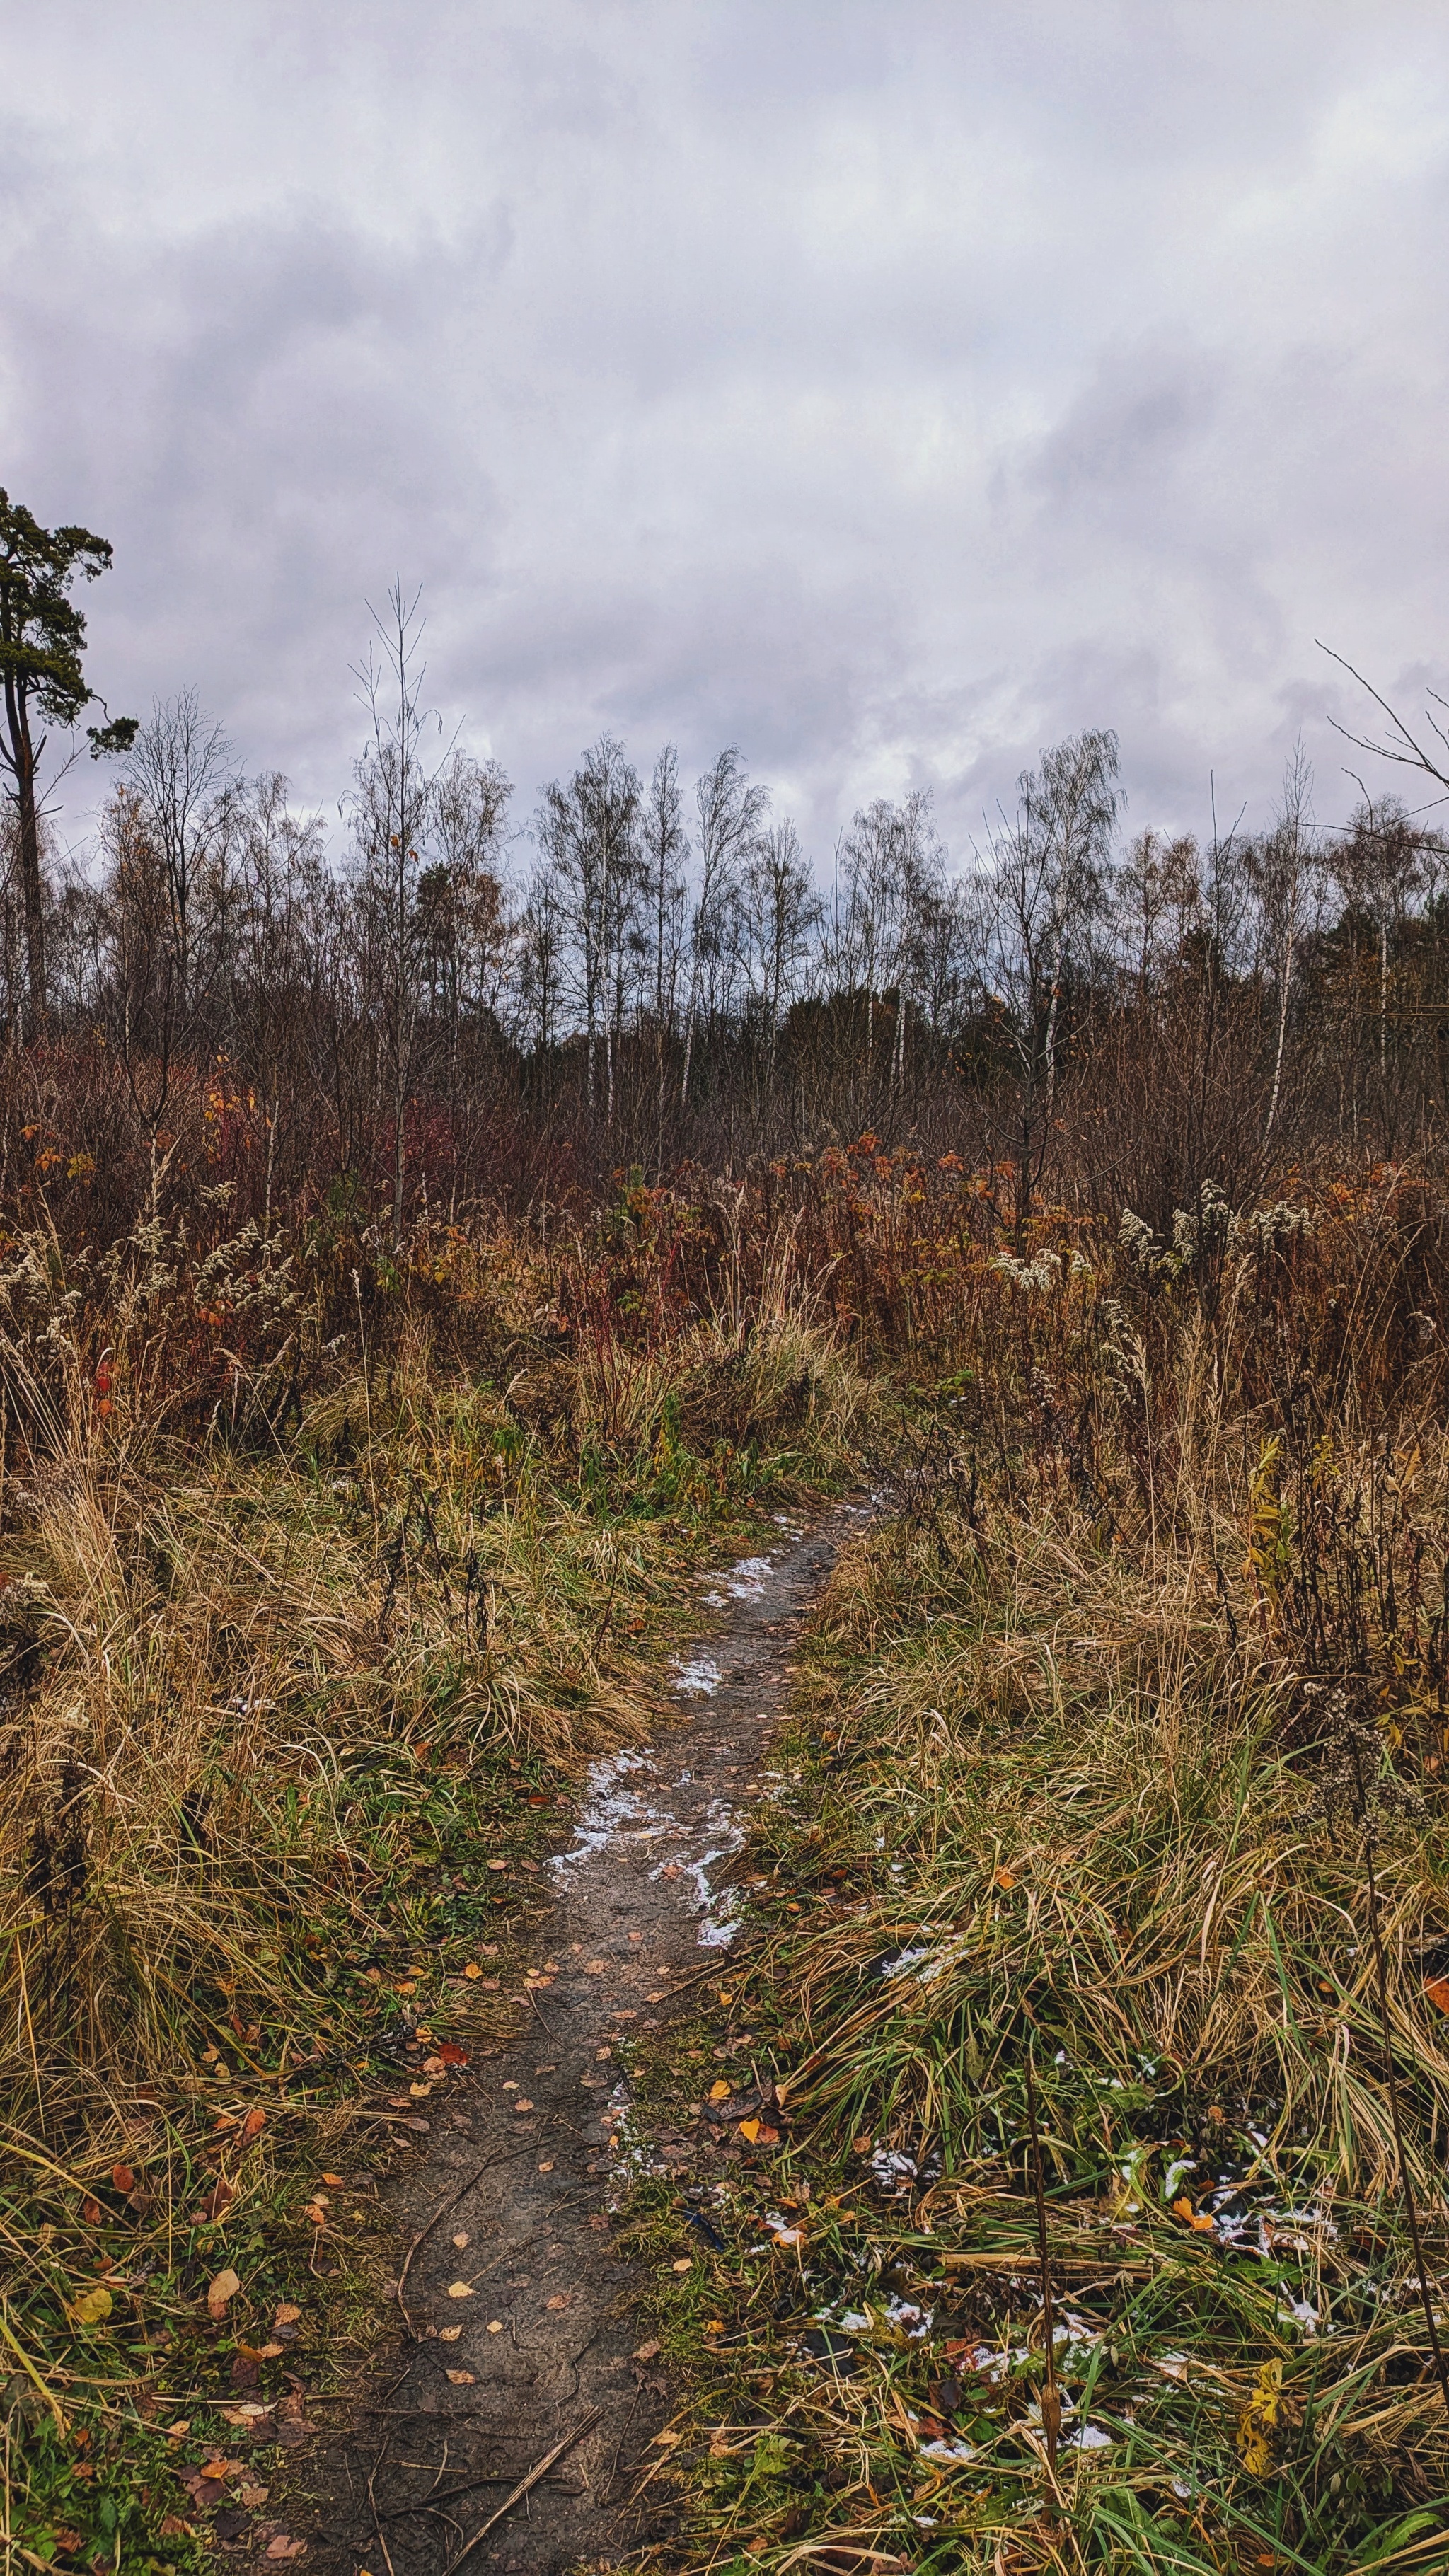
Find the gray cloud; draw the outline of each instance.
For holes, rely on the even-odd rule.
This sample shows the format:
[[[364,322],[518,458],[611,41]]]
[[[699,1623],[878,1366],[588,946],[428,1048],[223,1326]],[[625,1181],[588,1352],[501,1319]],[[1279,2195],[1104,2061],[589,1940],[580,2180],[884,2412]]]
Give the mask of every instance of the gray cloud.
[[[1312,640],[1324,633],[1394,689],[1449,682],[1442,609],[1444,482],[1437,451],[1449,341],[1438,276],[1449,175],[1449,44],[1439,11],[1394,0],[1376,11],[1048,0],[1007,13],[984,0],[524,0],[359,0],[345,9],[56,0],[9,30],[0,186],[3,479],[47,517],[82,517],[116,541],[118,570],[91,596],[95,675],[114,706],[195,682],[252,763],[285,766],[305,798],[334,802],[359,728],[349,670],[393,571],[424,586],[432,694],[514,772],[524,803],[606,723],[644,760],[667,733],[692,765],[732,738],[796,811],[820,860],[859,797],[929,784],[958,847],[1044,741],[1085,722],[1119,728],[1136,821],[1204,822],[1210,771],[1222,804],[1263,813],[1301,727],[1330,813],[1349,795],[1327,718],[1347,701]]]

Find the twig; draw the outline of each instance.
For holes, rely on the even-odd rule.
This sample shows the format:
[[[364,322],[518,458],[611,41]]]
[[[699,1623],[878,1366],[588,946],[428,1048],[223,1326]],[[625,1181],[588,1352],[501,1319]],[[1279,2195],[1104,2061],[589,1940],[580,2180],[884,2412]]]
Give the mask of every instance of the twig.
[[[491,2157],[469,2174],[439,2206],[423,2228],[414,2238],[405,2257],[394,2294],[408,2332],[415,2340],[420,2339],[405,2303],[404,2293],[411,2265],[419,2249],[437,2225],[477,2183],[489,2171],[532,2151],[534,2141],[530,2141],[526,2145],[503,2155]]]
[[[529,2494],[553,2465],[601,2420],[602,2409],[595,2407],[530,2470],[483,2525],[473,2534],[453,2561],[447,2576],[456,2576],[456,2570],[471,2552],[520,2500]]]
[[[1048,2251],[1047,2225],[1034,2070],[1034,2051],[1029,2045],[1026,2061],[1026,2083],[1028,2118],[1032,2150],[1034,2195],[1042,2291],[1046,2376],[1042,2399],[1042,2416],[1049,2476],[1055,2488],[1055,2462],[1061,2422],[1061,2401],[1056,2376],[1054,2340],[1054,2314]]]
[[[547,2022],[531,1988],[525,1988],[531,2006],[550,2040],[556,2040],[557,2035]]]
[[[381,2454],[379,2453],[370,2470],[367,2483],[367,2495],[377,2541],[387,2572],[387,2576],[395,2576],[395,2571],[384,2533],[375,2498],[374,2485],[376,2470]]]
[[[606,2508],[618,2473],[620,2458],[639,2403],[641,2385],[636,2382],[634,2398],[616,2449],[609,2473],[602,2490],[600,2500]]]

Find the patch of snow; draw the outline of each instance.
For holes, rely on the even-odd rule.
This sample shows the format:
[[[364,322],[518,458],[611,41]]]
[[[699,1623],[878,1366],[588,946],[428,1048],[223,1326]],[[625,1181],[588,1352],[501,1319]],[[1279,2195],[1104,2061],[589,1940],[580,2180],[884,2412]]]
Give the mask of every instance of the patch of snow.
[[[719,1665],[709,1657],[699,1656],[677,1670],[673,1684],[676,1694],[683,1696],[710,1696],[719,1688],[722,1677]]]
[[[873,2176],[882,2187],[888,2187],[898,2194],[907,2182],[916,2178],[918,2169],[915,2161],[903,2152],[880,2147],[873,2152],[870,2163]]]
[[[731,1597],[742,1600],[757,1599],[763,1596],[766,1582],[774,1571],[773,1558],[766,1556],[740,1559],[723,1579],[727,1592]]]

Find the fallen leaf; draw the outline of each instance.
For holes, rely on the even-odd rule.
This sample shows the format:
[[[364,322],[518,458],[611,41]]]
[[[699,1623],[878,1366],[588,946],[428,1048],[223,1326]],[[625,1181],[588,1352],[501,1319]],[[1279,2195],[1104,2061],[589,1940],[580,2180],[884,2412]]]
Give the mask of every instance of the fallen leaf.
[[[159,2525],[159,2538],[171,2538],[183,2536],[192,2536],[190,2526],[181,2518],[173,2514],[166,2514]]]
[[[313,2225],[320,2228],[326,2225],[326,2207],[320,2199],[308,2204],[305,2208],[303,2214]]]
[[[851,2141],[851,2151],[859,2156],[870,2152],[872,2145],[872,2138],[867,2135],[859,2135]]]
[[[1180,2218],[1196,2232],[1212,2235],[1214,2231],[1214,2222],[1211,2216],[1196,2213],[1189,2197],[1185,2195],[1172,2204],[1172,2213]]]
[[[461,2281],[456,2281],[448,2286],[447,2295],[452,2299],[463,2299],[470,2298],[474,2293],[471,2285]]]
[[[495,2319],[488,2322],[487,2331],[490,2335],[500,2333],[504,2330],[502,2320]]]
[[[464,1967],[462,1973],[464,1977],[470,1980],[476,1980],[482,1977],[483,1972],[480,1966],[474,1962],[467,1962]]]
[[[234,2188],[224,2175],[218,2177],[203,2207],[207,2218],[213,2221],[223,2216],[235,2198]]]
[[[537,2170],[543,2174],[551,2173],[554,2169],[554,2165],[552,2161],[539,2164]]]
[[[601,1975],[608,1972],[608,1962],[601,1958],[595,1958],[585,1963],[585,1973],[592,1975]]]
[[[178,2441],[191,2430],[190,2419],[180,2419],[165,2428],[167,2440]]]
[[[302,2313],[299,2306],[288,2303],[282,2303],[274,2310],[273,2327],[277,2327],[298,2323]]]
[[[1449,2014],[1449,1976],[1440,1976],[1429,1982],[1424,1989],[1427,1998],[1442,2012]]]
[[[549,2298],[546,2302],[546,2308],[550,2311],[564,2311],[571,2305],[571,2297],[567,2294],[560,2294]]]
[[[215,2276],[207,2288],[206,2299],[209,2312],[214,2320],[218,2320],[223,2316],[230,2301],[242,2287],[239,2277],[233,2269],[225,2268]]]
[[[242,2135],[244,2142],[254,2140],[266,2125],[267,2115],[265,2110],[259,2107],[249,2111],[242,2125]]]
[[[714,2102],[718,2102],[728,2099],[731,2091],[730,2085],[722,2080],[717,2080],[710,2090],[709,2099]]]
[[[486,1865],[488,1871],[494,1873],[501,1873],[506,1871],[508,1864],[502,1860],[491,1860]]]
[[[286,2347],[280,2341],[270,2341],[259,2347],[253,2347],[243,2341],[238,2344],[238,2352],[243,2359],[252,2363],[258,2363],[264,2360],[279,2357]]]
[[[94,2226],[100,2223],[102,2215],[101,2207],[93,2196],[85,2195],[81,2203],[81,2215],[84,2223],[89,2226]]]
[[[465,2250],[471,2241],[468,2232],[462,2232],[454,2235],[451,2241],[456,2250]]]
[[[114,2302],[111,2292],[102,2286],[80,2295],[68,2311],[76,2322],[87,2327],[103,2323],[113,2312]]]
[[[413,2101],[429,2098],[432,2088],[431,2082],[413,2082],[409,2088],[409,2096]]]
[[[475,2375],[466,2371],[449,2369],[446,2374],[448,2381],[455,2386],[470,2386],[475,2384]]]
[[[724,2329],[724,2320],[716,2319],[706,2320],[703,2331],[708,2334],[722,2333]]]
[[[277,2533],[267,2544],[265,2554],[269,2560],[277,2561],[298,2559],[305,2553],[307,2545],[304,2540],[294,2538],[284,2533]]]
[[[112,2166],[111,2179],[113,2188],[122,2195],[128,2195],[136,2188],[136,2176],[132,2168],[120,2161]]]
[[[1273,2464],[1273,2435],[1278,2423],[1283,2372],[1281,2363],[1274,2361],[1263,2364],[1257,2374],[1252,2396],[1239,2414],[1236,2430],[1237,2445],[1245,2468],[1251,2476],[1262,2478],[1270,2474]]]
[[[515,2113],[529,2113],[536,2107],[531,2099],[519,2097],[512,2106]]]
[[[666,2428],[653,2437],[653,2447],[675,2447],[685,2438],[680,2431],[674,2429]]]
[[[1015,1887],[1016,1881],[1015,1874],[1009,1869],[1004,1866],[999,1866],[994,1873],[994,1884],[1000,1889],[1008,1891]]]
[[[241,2483],[237,2491],[240,2502],[251,2508],[257,2508],[266,2504],[270,2495],[270,2488],[264,2485]]]
[[[344,2178],[339,2174],[331,2172],[323,2172],[320,2178],[323,2184],[334,2188],[343,2186]]]
[[[466,2066],[469,2061],[468,2051],[455,2043],[446,2041],[440,2045],[439,2054],[445,2066]]]
[[[688,2273],[692,2267],[692,2259],[688,2257],[677,2259],[673,2264],[672,2268],[676,2274]]]
[[[460,2324],[441,2327],[438,2331],[438,2339],[445,2342],[455,2342],[460,2340],[463,2330]]]
[[[632,2357],[640,2362],[648,2362],[658,2357],[661,2347],[657,2339],[646,2342],[636,2349]]]

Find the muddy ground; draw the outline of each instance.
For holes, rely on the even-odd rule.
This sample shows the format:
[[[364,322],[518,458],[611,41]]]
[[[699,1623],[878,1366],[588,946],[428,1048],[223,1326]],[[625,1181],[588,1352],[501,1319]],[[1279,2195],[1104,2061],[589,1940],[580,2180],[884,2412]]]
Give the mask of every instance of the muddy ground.
[[[538,1944],[521,2035],[472,2067],[421,2154],[388,2185],[407,2315],[356,2401],[351,2423],[309,2465],[317,2513],[307,2562],[323,2576],[446,2576],[467,2549],[468,2576],[506,2570],[529,2576],[611,2565],[633,2548],[668,2539],[668,2505],[640,2475],[672,2402],[649,2328],[648,2279],[613,2244],[622,2163],[640,2150],[613,2051],[626,2032],[663,2033],[728,1951],[736,1861],[771,1733],[784,1710],[791,1639],[857,1516],[847,1506],[810,1528],[786,1526],[777,1547],[706,1582],[700,1605],[709,1630],[680,1657],[673,1687],[678,1716],[647,1747],[594,1765],[571,1840],[547,1864],[552,1903],[534,1919]],[[517,2486],[561,2443],[569,2446],[490,2531],[475,2538]]]

